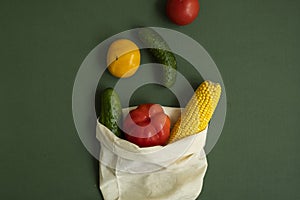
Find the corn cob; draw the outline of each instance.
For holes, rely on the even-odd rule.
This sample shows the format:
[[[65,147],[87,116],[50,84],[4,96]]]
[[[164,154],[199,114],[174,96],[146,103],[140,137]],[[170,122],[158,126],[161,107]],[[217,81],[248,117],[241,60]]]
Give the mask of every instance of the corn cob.
[[[221,93],[221,87],[218,83],[214,83],[210,81],[204,81],[197,89],[191,99],[188,103],[181,116],[175,124],[171,132],[169,143],[171,143],[188,136],[195,134],[204,130],[207,126],[209,122],[218,103]]]

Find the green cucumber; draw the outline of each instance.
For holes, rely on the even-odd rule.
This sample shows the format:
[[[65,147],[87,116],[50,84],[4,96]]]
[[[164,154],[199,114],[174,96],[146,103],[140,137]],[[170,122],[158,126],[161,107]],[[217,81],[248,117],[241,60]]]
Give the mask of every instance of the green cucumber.
[[[147,46],[153,47],[149,49],[150,53],[153,55],[157,62],[164,65],[163,68],[163,83],[166,87],[170,88],[175,82],[176,81],[177,69],[177,64],[175,56],[171,51],[171,50],[165,40],[154,30],[150,28],[141,28],[138,33],[138,35],[141,41]]]
[[[120,137],[122,136],[122,132],[118,125],[121,123],[119,123],[122,118],[122,109],[119,97],[117,93],[111,88],[107,88],[102,92],[101,97],[100,115],[99,118],[100,123],[107,127],[110,130],[117,136]]]

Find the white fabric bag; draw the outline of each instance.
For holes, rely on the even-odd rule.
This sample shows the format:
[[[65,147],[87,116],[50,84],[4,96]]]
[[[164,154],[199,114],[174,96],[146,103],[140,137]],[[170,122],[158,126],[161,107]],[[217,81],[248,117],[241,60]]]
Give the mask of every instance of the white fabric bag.
[[[101,145],[100,154],[100,189],[105,200],[193,200],[197,198],[201,191],[203,183],[203,179],[207,168],[207,162],[205,153],[203,149],[205,145],[207,129],[195,135],[190,136],[165,146],[157,146],[144,148],[140,148],[136,145],[117,137],[107,128],[98,122],[97,124],[96,135]],[[166,114],[171,118],[171,126],[176,122],[181,112],[180,108],[163,107]],[[127,109],[123,109],[124,117],[132,108]]]

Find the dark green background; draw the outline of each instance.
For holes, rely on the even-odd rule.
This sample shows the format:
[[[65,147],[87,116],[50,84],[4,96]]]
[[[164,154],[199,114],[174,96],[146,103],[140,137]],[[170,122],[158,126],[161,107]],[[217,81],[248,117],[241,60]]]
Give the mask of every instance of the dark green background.
[[[131,0],[127,1],[74,0],[32,1],[0,0],[0,7],[1,106],[0,147],[0,199],[100,199],[98,184],[97,161],[88,153],[78,137],[73,122],[71,106],[72,86],[78,69],[85,56],[99,43],[112,35],[139,25],[164,27],[180,31],[192,37],[205,47],[216,63],[222,75],[226,87],[228,102],[228,112],[223,132],[216,146],[208,156],[209,166],[200,200],[220,200],[284,199],[293,200],[300,199],[299,149],[300,133],[299,129],[300,111],[300,62],[299,58],[300,46],[300,1],[294,0],[201,0],[201,11],[196,21],[191,25],[179,27],[169,22],[164,15],[165,0]]]

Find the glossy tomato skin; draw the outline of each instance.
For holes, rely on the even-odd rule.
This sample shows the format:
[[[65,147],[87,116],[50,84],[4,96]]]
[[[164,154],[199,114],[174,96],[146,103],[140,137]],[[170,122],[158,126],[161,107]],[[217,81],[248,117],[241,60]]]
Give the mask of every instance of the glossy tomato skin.
[[[120,78],[127,78],[135,74],[138,69],[140,65],[141,56],[140,55],[140,51],[138,47],[133,41],[126,39],[119,39],[115,41],[110,45],[110,46],[107,53],[107,63],[109,72],[114,76]]]
[[[125,119],[123,124],[123,128],[125,133],[125,139],[141,147],[147,147],[159,145],[165,145],[169,139],[170,133],[170,120],[169,116],[165,114],[162,108],[159,104],[142,104],[135,109],[129,112]]]
[[[189,24],[195,20],[198,15],[200,8],[199,1],[197,0],[168,0],[167,3],[166,9],[167,15],[171,20],[172,21],[178,25],[185,25]]]

